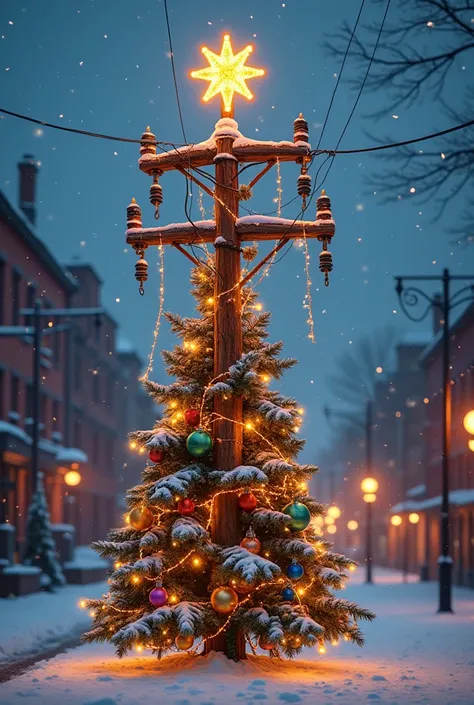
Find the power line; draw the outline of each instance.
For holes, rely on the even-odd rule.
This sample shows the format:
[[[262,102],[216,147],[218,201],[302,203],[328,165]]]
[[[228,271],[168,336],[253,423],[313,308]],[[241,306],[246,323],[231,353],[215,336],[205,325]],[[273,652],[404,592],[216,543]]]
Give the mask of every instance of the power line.
[[[180,101],[178,86],[175,67],[174,56],[168,11],[167,0],[164,0],[164,6],[166,21],[168,38],[170,49],[170,53],[172,72],[177,104],[183,137],[185,143],[187,142],[184,125]]]
[[[368,153],[372,152],[400,147],[425,141],[468,128],[474,126],[474,119],[469,121],[438,132],[428,134],[420,137],[407,140],[369,147],[357,149],[341,150],[315,149],[310,152],[311,156],[317,156],[323,154],[336,155]],[[163,145],[170,146],[172,150],[176,150],[180,147],[187,147],[191,148],[193,144],[190,145],[163,141],[134,139],[103,134],[76,129],[49,123],[1,108],[0,112],[14,117],[50,128],[97,138],[127,143],[140,144],[145,143],[154,144],[158,146]]]
[[[347,57],[358,25],[360,20],[365,3],[365,0],[362,0],[356,20],[349,39],[338,76],[330,101],[317,146],[317,150],[321,143],[333,104],[335,97],[342,75]]]

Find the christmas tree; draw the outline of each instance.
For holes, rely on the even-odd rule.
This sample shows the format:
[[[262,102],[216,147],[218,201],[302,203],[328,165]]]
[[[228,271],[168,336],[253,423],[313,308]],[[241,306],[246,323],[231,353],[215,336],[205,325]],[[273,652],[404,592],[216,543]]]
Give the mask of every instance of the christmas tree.
[[[24,560],[25,564],[40,567],[43,572],[45,579],[44,587],[51,589],[62,586],[66,582],[60,565],[57,559],[57,554],[54,540],[51,529],[49,513],[44,488],[43,473],[39,472],[37,476],[37,486],[28,510],[26,535],[27,539]]]
[[[253,650],[258,646],[274,655],[295,656],[305,645],[324,651],[325,642],[335,643],[341,638],[362,645],[363,637],[358,622],[374,618],[371,612],[332,594],[342,588],[355,564],[345,556],[331,552],[331,546],[319,533],[312,519],[323,516],[327,509],[307,494],[307,483],[318,468],[295,462],[305,443],[298,435],[302,411],[296,401],[269,387],[272,379],[277,379],[297,361],[280,357],[283,343],[266,341],[270,314],[259,310],[254,289],[244,286],[242,316],[243,356],[217,379],[213,373],[214,317],[212,313],[214,292],[214,259],[208,259],[208,266],[193,269],[191,280],[199,317],[186,319],[171,313],[165,314],[181,344],[162,353],[167,373],[177,381],[167,385],[146,381],[146,388],[165,413],[154,429],[131,433],[131,444],[148,452],[150,461],[143,473],[142,483],[128,491],[129,525],[112,531],[108,540],[93,544],[101,556],[116,560],[109,582],[109,591],[102,600],[88,600],[94,619],[93,627],[85,636],[86,641],[111,641],[120,657],[132,648],[149,649],[160,657],[165,651],[197,649],[202,641],[209,651],[218,636],[225,636],[225,653],[235,658],[237,640],[245,638]],[[226,471],[213,467],[213,424],[217,417],[215,398],[236,396],[243,399],[242,465]],[[213,503],[222,493],[230,493],[241,514],[242,535],[240,545],[218,546],[211,538]],[[245,248],[244,255],[253,256],[255,248]],[[227,443],[221,436],[214,443]]]

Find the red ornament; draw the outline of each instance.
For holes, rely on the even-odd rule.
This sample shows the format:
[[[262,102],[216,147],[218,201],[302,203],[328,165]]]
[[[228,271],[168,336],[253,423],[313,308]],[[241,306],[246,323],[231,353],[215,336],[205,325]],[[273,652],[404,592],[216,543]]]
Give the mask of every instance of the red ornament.
[[[180,500],[177,507],[178,511],[181,515],[186,516],[190,515],[194,512],[195,508],[195,503],[192,499],[185,497]]]
[[[149,458],[152,463],[157,464],[162,462],[164,458],[164,451],[160,449],[151,449],[149,452]]]
[[[253,493],[249,492],[246,492],[240,495],[238,500],[240,508],[244,511],[248,512],[252,512],[257,506],[257,499]]]
[[[184,415],[185,421],[190,427],[195,427],[199,426],[200,422],[200,410],[191,408],[186,410]]]

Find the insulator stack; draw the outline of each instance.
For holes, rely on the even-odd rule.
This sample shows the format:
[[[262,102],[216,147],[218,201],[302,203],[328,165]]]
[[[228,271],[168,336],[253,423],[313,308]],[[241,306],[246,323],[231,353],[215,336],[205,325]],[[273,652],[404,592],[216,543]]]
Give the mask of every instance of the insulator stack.
[[[302,172],[297,180],[297,194],[301,197],[303,201],[302,208],[304,211],[306,208],[306,199],[310,196],[311,192],[311,182],[312,184],[311,176],[307,173],[305,168],[303,166]]]
[[[150,131],[150,127],[148,126],[143,134],[142,133],[141,140],[140,153],[142,156],[146,154],[156,154],[156,144],[152,143],[157,140],[156,139],[155,135]]]
[[[152,184],[150,188],[150,201],[155,209],[155,214],[154,212],[155,219],[159,219],[159,208],[163,200],[163,191],[161,186],[158,182],[158,175],[154,175]]]
[[[328,250],[324,249],[319,256],[319,268],[321,272],[325,274],[325,286],[329,286],[329,273],[333,270],[333,265],[332,254]]]
[[[319,223],[320,231],[317,236],[320,241],[324,243],[330,242],[335,233],[335,225],[331,209],[331,202],[324,189],[323,190],[317,200],[316,219],[316,223]]]
[[[135,277],[139,284],[139,293],[144,296],[144,288],[143,284],[148,278],[148,264],[144,257],[144,249],[138,250],[136,250],[138,256],[140,257],[135,266]]]
[[[130,203],[127,208],[127,229],[138,228],[142,228],[142,223],[141,208],[136,202],[135,198],[132,198]]]
[[[308,123],[304,118],[302,112],[294,121],[294,142],[300,142],[300,141],[308,143],[309,139]]]

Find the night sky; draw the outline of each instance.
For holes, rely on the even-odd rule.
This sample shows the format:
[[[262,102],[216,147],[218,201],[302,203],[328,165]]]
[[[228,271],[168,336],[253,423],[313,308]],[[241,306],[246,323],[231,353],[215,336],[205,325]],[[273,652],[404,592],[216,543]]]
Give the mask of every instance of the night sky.
[[[329,432],[320,409],[326,402],[337,404],[326,384],[328,376],[335,371],[335,359],[357,339],[390,322],[404,331],[415,330],[398,311],[393,274],[438,273],[447,266],[457,273],[467,273],[473,252],[454,244],[450,230],[463,206],[462,198],[456,199],[440,220],[433,223],[436,203],[420,203],[420,194],[398,193],[387,206],[365,184],[363,176],[376,171],[379,157],[363,155],[338,156],[325,183],[338,229],[331,248],[335,267],[327,290],[318,269],[319,242],[310,241],[316,345],[310,344],[303,302],[305,291],[303,250],[293,247],[260,286],[262,304],[273,313],[271,336],[285,341],[284,354],[299,357],[299,365],[286,375],[283,390],[298,398],[307,411],[302,431],[309,438],[305,458],[317,461],[317,450],[324,446]],[[173,84],[163,4],[160,0],[68,1],[2,0],[0,14],[0,106],[50,122],[108,134],[139,138],[147,124],[161,141],[182,142]],[[126,336],[146,359],[158,307],[156,253],[149,254],[150,274],[145,297],[139,297],[134,277],[135,253],[125,245],[126,207],[133,195],[142,207],[144,227],[156,224],[148,200],[150,179],[137,170],[138,146],[51,131],[10,117],[0,120],[0,189],[17,204],[17,162],[24,153],[32,153],[41,164],[38,193],[38,233],[60,260],[91,262],[104,280],[104,302]],[[242,0],[235,2],[168,0],[178,80],[188,143],[201,141],[210,135],[219,116],[219,101],[204,105],[199,100],[208,83],[190,80],[188,71],[207,65],[199,50],[204,43],[219,54],[223,32],[230,32],[235,52],[250,42],[255,46],[250,65],[267,69],[266,77],[249,82],[256,100],[236,99],[236,116],[241,132],[252,139],[293,140],[293,120],[301,110],[310,123],[310,140],[315,147],[340,66],[340,60],[328,56],[323,46],[345,18],[352,26],[360,4],[355,0],[319,1]],[[394,116],[391,110],[377,123],[366,116],[386,103],[383,96],[366,91],[361,100],[340,148],[359,148],[371,144],[366,132],[398,141],[449,127],[452,123],[427,101]],[[165,249],[165,308],[188,316],[192,311],[188,280],[190,264],[181,254]],[[186,221],[183,208],[185,186],[183,176],[167,174],[160,180],[165,194],[159,223]],[[333,148],[355,100],[349,85],[342,79],[321,147]],[[251,208],[265,212],[275,209],[276,173],[273,169],[254,191]],[[282,167],[284,203],[296,194],[297,165]],[[383,4],[367,2],[364,16],[369,20],[383,16]],[[158,347],[169,347],[174,339],[163,324]],[[296,201],[281,214],[294,219],[300,208]],[[196,188],[193,218],[200,219]],[[162,378],[161,364],[156,364],[152,378]],[[441,138],[429,146],[444,151]],[[315,203],[307,217],[314,217]]]

